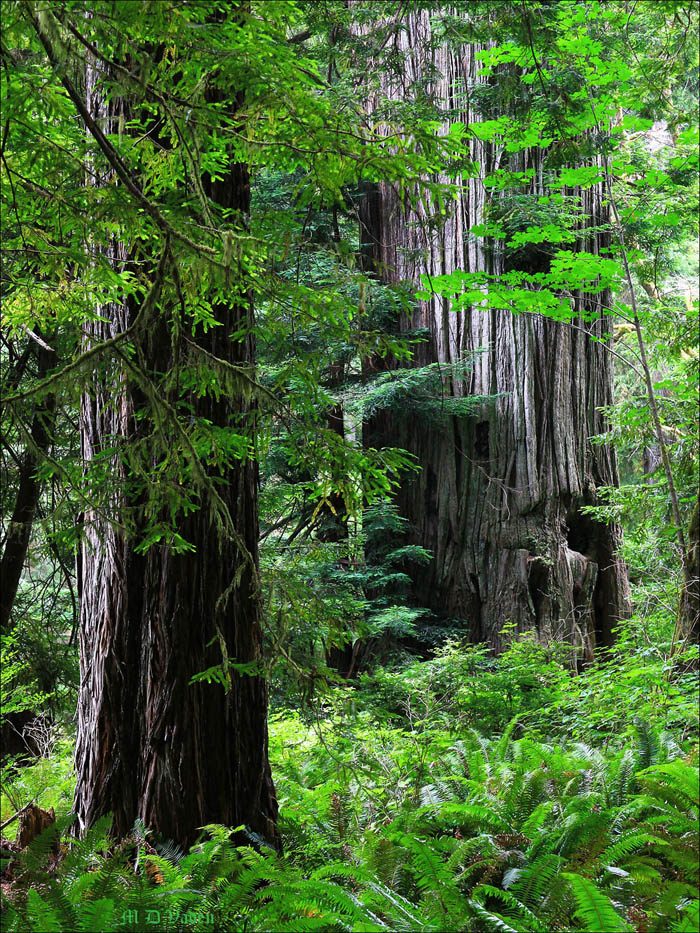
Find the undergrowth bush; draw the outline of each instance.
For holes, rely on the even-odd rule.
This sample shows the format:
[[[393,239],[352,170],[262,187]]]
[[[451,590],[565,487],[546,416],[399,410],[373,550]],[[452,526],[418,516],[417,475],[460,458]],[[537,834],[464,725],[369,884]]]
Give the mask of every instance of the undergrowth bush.
[[[381,668],[364,676],[353,701],[385,721],[400,722],[411,712],[453,728],[475,726],[486,735],[503,730],[512,719],[517,717],[523,729],[538,737],[562,736],[588,740],[619,741],[631,727],[631,709],[638,718],[688,738],[698,734],[698,703],[696,666],[697,646],[687,649],[683,655],[673,654],[672,633],[651,643],[645,635],[644,620],[635,617],[621,625],[614,648],[579,676],[571,666],[571,648],[563,644],[542,645],[531,632],[520,636],[498,657],[491,656],[485,646],[448,641],[430,661],[413,663],[393,670]]]
[[[263,846],[239,847],[229,827],[208,826],[189,854],[151,836],[142,825],[115,847],[105,819],[80,842],[68,836],[68,758],[59,756],[24,770],[22,792],[37,792],[51,767],[63,761],[61,791],[50,797],[61,818],[14,862],[2,921],[5,931],[219,930],[254,931],[550,931],[689,931],[698,929],[698,819],[697,676],[668,661],[664,650],[647,651],[631,624],[608,660],[577,676],[568,668],[563,651],[522,638],[496,660],[479,648],[449,644],[429,661],[367,675],[359,686],[333,687],[313,711],[278,710],[271,720],[271,754],[281,811],[282,856]]]

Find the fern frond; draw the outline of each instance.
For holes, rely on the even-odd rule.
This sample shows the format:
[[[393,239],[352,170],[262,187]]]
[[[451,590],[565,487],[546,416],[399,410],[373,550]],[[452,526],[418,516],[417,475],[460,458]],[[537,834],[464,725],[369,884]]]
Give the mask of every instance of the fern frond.
[[[658,762],[659,752],[659,744],[657,732],[648,722],[635,717],[634,722],[634,728],[636,737],[635,760],[637,769],[645,769]]]
[[[402,933],[410,933],[418,929],[429,929],[425,918],[421,915],[416,906],[396,892],[376,881],[369,881],[367,886],[372,895],[364,894],[363,898],[373,909],[382,911],[391,926],[386,928]]]
[[[593,881],[576,873],[564,872],[561,876],[567,880],[576,905],[574,916],[585,925],[583,929],[592,933],[623,933],[632,929],[628,923],[618,914],[609,898],[599,890]]]
[[[439,817],[447,820],[450,825],[464,827],[471,825],[483,826],[504,832],[512,832],[514,827],[493,810],[483,805],[450,801],[440,806],[438,813]]]
[[[45,828],[39,835],[35,837],[19,857],[21,868],[33,875],[39,875],[43,873],[48,860],[52,852],[56,851],[60,841],[60,831],[56,823]]]
[[[92,933],[112,930],[115,926],[115,902],[110,898],[102,898],[97,900],[84,902],[77,911],[78,929],[81,933]]]
[[[632,832],[624,835],[603,851],[600,857],[602,864],[606,866],[612,865],[616,866],[620,860],[624,860],[641,849],[648,845],[670,845],[667,841],[646,832]]]
[[[700,900],[695,900],[680,908],[683,915],[681,919],[671,923],[670,930],[674,933],[695,933],[700,927]]]
[[[625,802],[634,783],[635,775],[637,768],[637,760],[631,749],[627,749],[624,754],[612,778],[608,791],[608,800],[611,806],[620,806]]]
[[[448,755],[445,756],[446,763],[450,766],[451,773],[466,776],[470,773],[469,760],[470,756],[470,752],[466,747],[464,742],[460,740],[451,745]]]
[[[659,747],[666,761],[670,761],[682,757],[683,751],[671,733],[667,731],[662,731],[659,736]]]
[[[436,808],[448,801],[452,795],[445,794],[443,785],[429,784],[422,787],[420,791],[420,795],[421,805],[425,807]]]
[[[499,761],[506,761],[510,755],[512,757],[514,751],[513,734],[519,724],[519,718],[515,717],[509,722],[504,731],[496,743],[494,749],[494,754]]]
[[[508,886],[512,893],[524,904],[534,910],[540,907],[543,899],[552,889],[560,872],[563,861],[562,857],[552,854],[542,856],[518,871],[518,876],[512,877],[512,882]]]
[[[555,808],[555,804],[550,800],[545,800],[538,804],[530,813],[521,826],[521,832],[525,835],[531,838],[539,831],[541,830],[551,817]]]
[[[443,887],[453,887],[454,879],[439,856],[427,845],[421,840],[407,834],[400,834],[396,838],[401,845],[411,856],[408,867],[412,872],[418,887],[421,891],[437,890]]]
[[[475,901],[483,905],[486,898],[499,901],[508,911],[508,917],[519,923],[519,928],[537,933],[549,933],[549,927],[544,923],[525,905],[509,892],[486,884],[481,884],[472,893],[472,903]]]
[[[185,851],[178,844],[171,840],[163,840],[165,841],[155,843],[155,848],[157,852],[161,857],[166,859],[174,865],[178,864],[185,856]]]
[[[651,786],[658,792],[662,792],[662,798],[674,804],[687,807],[700,805],[700,772],[697,766],[691,766],[678,758],[668,762],[650,767],[641,772],[639,777],[647,786]]]
[[[476,901],[470,899],[469,903],[480,922],[478,929],[481,931],[496,931],[496,933],[529,933],[521,927],[517,928],[513,926],[505,919],[499,915],[488,910]]]
[[[510,803],[510,817],[515,826],[521,826],[532,814],[540,804],[546,801],[547,793],[547,772],[541,768],[537,768],[526,773],[523,777],[519,793]]]
[[[55,908],[44,900],[38,892],[32,888],[27,894],[27,920],[32,933],[63,933],[65,927],[59,914]]]
[[[574,812],[565,818],[562,830],[559,835],[556,845],[557,852],[562,855],[569,856],[575,851],[588,844],[591,839],[599,840],[607,832],[609,824],[605,813],[589,810],[582,812]]]

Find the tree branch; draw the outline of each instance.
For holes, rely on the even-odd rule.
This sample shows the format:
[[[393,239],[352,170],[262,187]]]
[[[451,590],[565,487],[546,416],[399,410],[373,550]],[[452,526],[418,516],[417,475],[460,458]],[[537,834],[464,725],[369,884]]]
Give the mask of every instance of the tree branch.
[[[211,257],[218,256],[217,249],[197,243],[171,226],[154,203],[146,197],[132,177],[127,166],[96,123],[79,93],[65,72],[53,43],[44,30],[39,17],[35,12],[29,0],[24,0],[24,5],[27,10],[37,35],[46,52],[49,62],[58,74],[65,89],[86,126],[116,174],[129,192],[141,205],[159,227],[192,249]],[[50,11],[44,11],[44,16],[55,18]]]

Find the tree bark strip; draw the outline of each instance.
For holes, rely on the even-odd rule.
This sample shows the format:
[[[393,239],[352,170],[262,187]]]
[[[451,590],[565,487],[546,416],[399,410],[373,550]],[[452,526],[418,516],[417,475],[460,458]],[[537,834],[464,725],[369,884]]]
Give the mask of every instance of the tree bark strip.
[[[683,562],[683,578],[676,635],[678,640],[689,645],[697,645],[700,640],[700,501],[696,500],[691,517],[686,540],[686,549]]]

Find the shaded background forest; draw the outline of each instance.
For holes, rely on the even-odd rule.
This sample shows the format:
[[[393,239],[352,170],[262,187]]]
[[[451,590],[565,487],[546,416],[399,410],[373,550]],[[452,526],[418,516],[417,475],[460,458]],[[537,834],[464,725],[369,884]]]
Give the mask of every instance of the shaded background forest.
[[[2,876],[7,929],[689,930],[697,928],[697,643],[699,626],[697,473],[697,5],[676,0],[652,3],[484,2],[132,3],[3,3],[2,292]]]

